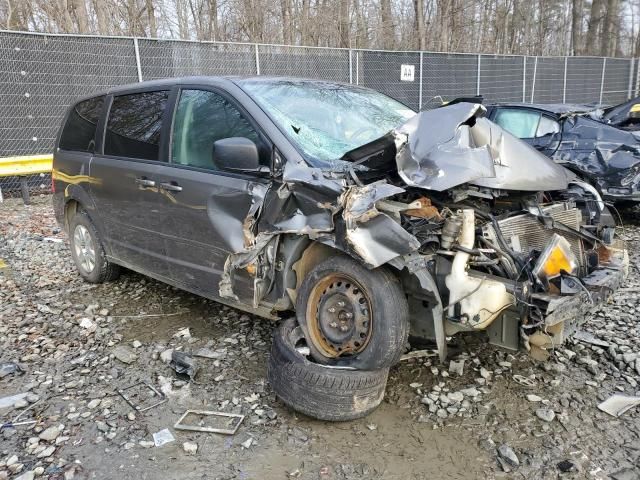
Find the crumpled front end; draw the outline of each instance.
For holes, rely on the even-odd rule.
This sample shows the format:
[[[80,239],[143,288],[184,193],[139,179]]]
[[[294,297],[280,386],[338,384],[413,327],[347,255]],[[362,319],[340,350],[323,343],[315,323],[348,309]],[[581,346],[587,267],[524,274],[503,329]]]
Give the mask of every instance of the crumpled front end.
[[[615,238],[615,224],[595,188],[570,178],[565,169],[485,119],[481,105],[459,104],[420,114],[391,134],[344,156],[354,165],[341,174],[310,167],[303,163],[285,165],[281,178],[266,191],[255,189],[255,203],[244,223],[244,248],[228,257],[220,287],[220,297],[238,299],[235,275],[248,273],[254,277],[253,308],[266,307],[276,310],[290,310],[295,302],[297,280],[279,279],[295,260],[295,275],[303,275],[305,268],[322,249],[349,254],[371,269],[386,265],[394,267],[404,286],[412,312],[412,332],[436,340],[442,359],[446,354],[446,337],[464,331],[487,331],[492,343],[515,349],[523,345],[537,357],[545,358],[549,348],[560,343],[587,309],[609,297],[626,275],[629,260],[624,245]],[[285,240],[292,237],[304,237],[320,248],[310,252]],[[300,254],[282,251],[288,248],[300,249]]]

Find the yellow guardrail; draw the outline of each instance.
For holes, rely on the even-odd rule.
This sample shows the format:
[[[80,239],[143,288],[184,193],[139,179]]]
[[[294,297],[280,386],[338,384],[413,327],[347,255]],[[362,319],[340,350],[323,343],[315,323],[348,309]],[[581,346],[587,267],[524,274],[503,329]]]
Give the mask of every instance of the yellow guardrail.
[[[15,176],[22,176],[34,174],[51,172],[53,156],[50,153],[45,155],[17,156],[0,158],[0,177]]]

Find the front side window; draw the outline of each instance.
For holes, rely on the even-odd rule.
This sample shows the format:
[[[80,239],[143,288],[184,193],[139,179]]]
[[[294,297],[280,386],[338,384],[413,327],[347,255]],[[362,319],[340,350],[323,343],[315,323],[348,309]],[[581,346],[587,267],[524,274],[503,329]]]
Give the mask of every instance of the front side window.
[[[407,121],[416,113],[404,105],[380,93],[363,88],[320,81],[309,82],[290,80],[264,81],[259,80],[242,80],[237,83],[251,96],[298,148],[305,157],[315,163],[327,164],[340,159],[348,152],[379,138]]]
[[[218,140],[234,137],[243,137],[252,140],[256,145],[260,144],[259,135],[239,109],[222,96],[213,92],[201,90],[183,90],[180,95],[174,119],[172,134],[171,163],[209,169],[217,169],[213,159],[214,149],[214,143]]]
[[[65,150],[87,152],[93,153],[95,146],[95,139],[96,127],[103,109],[104,101],[104,96],[82,101],[75,105],[69,114],[61,135],[59,148]]]
[[[108,116],[105,139],[104,154],[109,155],[150,160],[159,160],[160,137],[162,125],[162,117],[168,101],[169,91],[157,91],[115,96]]]

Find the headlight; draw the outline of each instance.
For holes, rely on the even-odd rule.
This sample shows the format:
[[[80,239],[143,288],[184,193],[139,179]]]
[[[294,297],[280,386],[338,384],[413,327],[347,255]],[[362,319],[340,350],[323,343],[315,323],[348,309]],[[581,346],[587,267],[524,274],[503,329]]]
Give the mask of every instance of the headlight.
[[[533,271],[536,276],[542,281],[545,282],[550,279],[559,276],[563,271],[573,275],[578,266],[578,262],[575,256],[571,250],[569,242],[563,237],[555,233],[547,245],[537,261]]]

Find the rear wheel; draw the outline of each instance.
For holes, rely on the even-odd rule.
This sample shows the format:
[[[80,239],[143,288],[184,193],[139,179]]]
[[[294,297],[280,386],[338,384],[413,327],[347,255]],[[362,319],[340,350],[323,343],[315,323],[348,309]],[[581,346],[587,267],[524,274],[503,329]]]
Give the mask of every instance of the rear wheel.
[[[397,362],[406,345],[409,327],[409,314],[408,305],[399,280],[384,266],[370,271],[350,257],[338,256],[325,260],[312,269],[302,283],[297,299],[296,309],[298,321],[303,329],[313,357],[319,363],[369,370],[387,368]]]
[[[119,266],[112,263],[107,260],[105,252],[95,227],[86,213],[82,210],[78,210],[71,219],[69,232],[72,257],[81,276],[87,281],[91,283],[101,283],[114,280],[119,276],[120,271]]]

